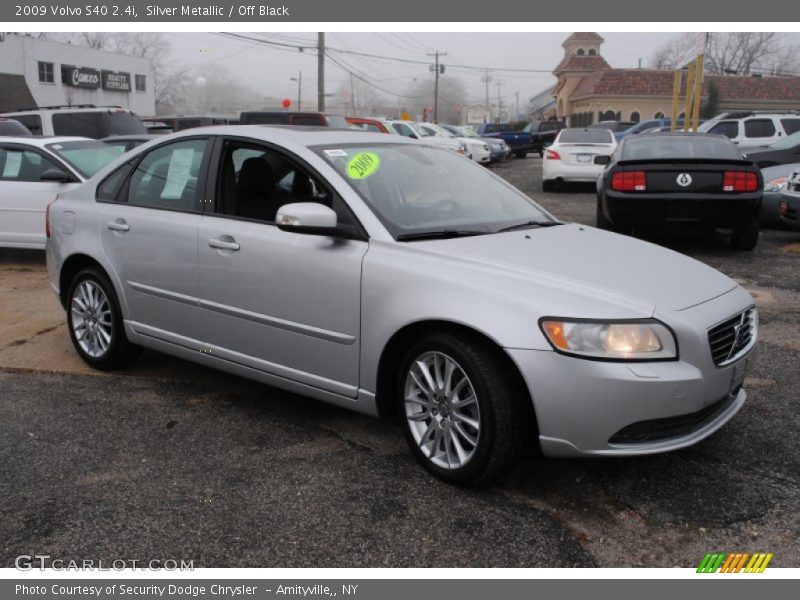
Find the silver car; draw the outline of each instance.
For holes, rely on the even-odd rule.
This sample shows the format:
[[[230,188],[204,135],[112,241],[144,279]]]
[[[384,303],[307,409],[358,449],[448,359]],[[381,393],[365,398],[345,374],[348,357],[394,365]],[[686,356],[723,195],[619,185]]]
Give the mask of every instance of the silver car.
[[[451,152],[391,136],[325,129],[242,126],[191,130],[152,141],[132,151],[50,206],[47,260],[53,288],[66,310],[69,332],[79,356],[98,369],[114,369],[132,361],[143,346],[368,414],[398,419],[414,455],[432,474],[454,483],[485,483],[512,465],[524,449],[535,446],[548,456],[634,456],[674,450],[702,441],[728,421],[746,402],[742,384],[756,344],[758,320],[752,297],[731,279],[690,258],[645,242],[582,225],[563,223],[494,174]]]

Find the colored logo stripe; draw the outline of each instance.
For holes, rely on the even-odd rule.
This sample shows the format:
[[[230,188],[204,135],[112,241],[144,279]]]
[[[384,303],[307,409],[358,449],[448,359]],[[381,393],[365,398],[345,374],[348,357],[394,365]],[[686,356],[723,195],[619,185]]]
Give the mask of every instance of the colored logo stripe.
[[[717,553],[706,553],[696,572],[699,573],[738,573],[744,570],[744,573],[763,573],[773,556],[773,553],[756,553],[751,555],[748,553],[739,553],[727,554],[723,552]]]

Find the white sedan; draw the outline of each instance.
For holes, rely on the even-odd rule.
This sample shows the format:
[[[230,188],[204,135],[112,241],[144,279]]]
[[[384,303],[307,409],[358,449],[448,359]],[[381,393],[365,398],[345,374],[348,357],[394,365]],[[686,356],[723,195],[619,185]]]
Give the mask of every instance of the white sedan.
[[[542,163],[543,174],[542,185],[544,191],[550,191],[558,184],[565,182],[594,182],[603,170],[606,164],[596,164],[595,158],[599,156],[610,156],[618,145],[611,130],[599,128],[567,128],[560,131],[552,145],[546,148]]]
[[[491,152],[489,146],[483,141],[478,138],[459,136],[455,135],[446,129],[437,124],[427,123],[417,123],[417,129],[425,135],[425,139],[430,139],[430,137],[450,139],[457,140],[459,143],[464,144],[467,150],[467,156],[479,164],[488,164],[491,159]]]
[[[0,137],[0,247],[44,249],[46,240],[45,213],[48,205],[60,194],[75,187],[93,175],[112,160],[122,154],[121,150],[98,141],[79,137]]]

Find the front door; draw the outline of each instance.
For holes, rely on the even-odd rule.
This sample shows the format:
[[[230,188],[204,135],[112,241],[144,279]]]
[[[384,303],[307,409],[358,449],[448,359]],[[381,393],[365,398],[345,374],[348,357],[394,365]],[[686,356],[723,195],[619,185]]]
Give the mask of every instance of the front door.
[[[335,237],[298,234],[279,230],[274,222],[277,209],[287,203],[321,201],[335,209],[344,233],[356,231],[355,220],[338,197],[296,159],[274,149],[235,140],[226,141],[219,155],[215,211],[203,217],[198,237],[200,295],[207,351],[223,358],[309,386],[355,398],[359,374],[361,265],[368,243],[354,235]]]

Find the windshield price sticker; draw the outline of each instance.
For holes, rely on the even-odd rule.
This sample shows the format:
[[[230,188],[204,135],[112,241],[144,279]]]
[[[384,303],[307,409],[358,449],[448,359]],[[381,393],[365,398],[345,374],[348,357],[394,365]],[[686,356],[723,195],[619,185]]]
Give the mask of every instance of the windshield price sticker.
[[[352,157],[348,162],[346,168],[347,176],[352,179],[364,179],[374,174],[380,167],[380,159],[376,153],[370,152],[362,152]]]

